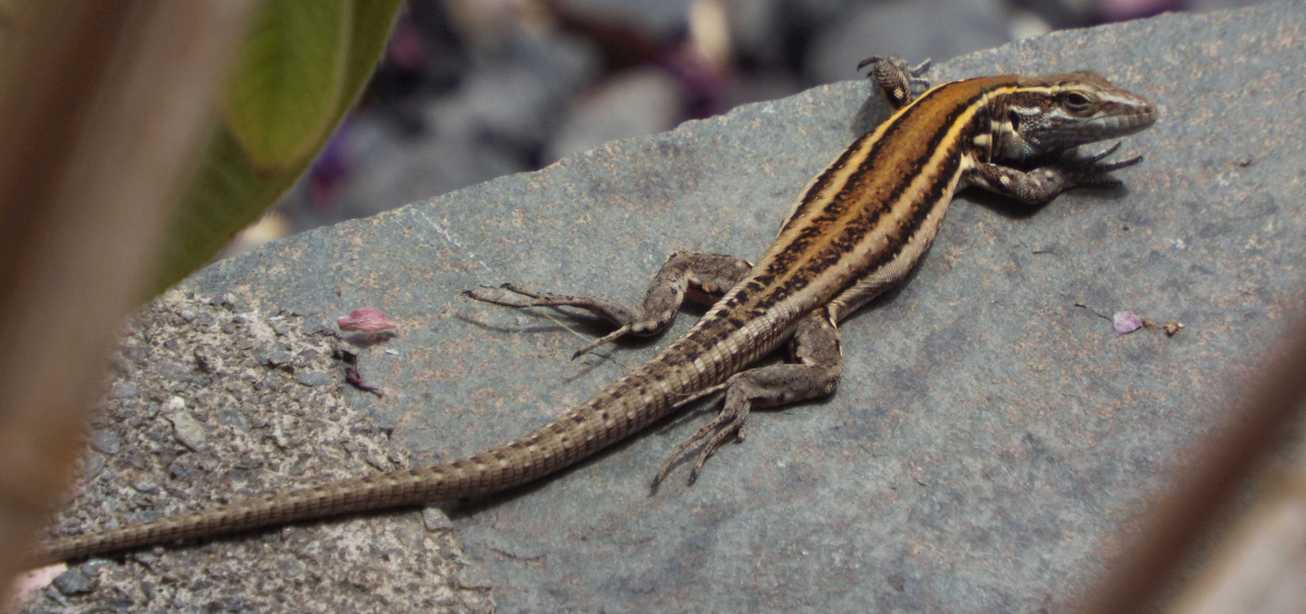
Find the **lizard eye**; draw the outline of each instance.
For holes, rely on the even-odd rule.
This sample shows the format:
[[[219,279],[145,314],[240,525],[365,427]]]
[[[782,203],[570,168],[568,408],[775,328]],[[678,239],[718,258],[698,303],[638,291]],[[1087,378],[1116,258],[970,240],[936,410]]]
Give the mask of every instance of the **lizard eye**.
[[[1092,101],[1086,96],[1082,94],[1074,92],[1070,92],[1063,95],[1061,99],[1066,108],[1072,112],[1081,113],[1089,110]]]

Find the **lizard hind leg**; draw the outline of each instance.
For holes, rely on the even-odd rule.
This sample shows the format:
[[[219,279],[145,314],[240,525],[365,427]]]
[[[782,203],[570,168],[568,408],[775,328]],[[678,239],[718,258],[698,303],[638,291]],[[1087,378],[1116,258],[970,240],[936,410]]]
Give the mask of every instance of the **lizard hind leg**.
[[[652,484],[655,489],[692,448],[699,451],[689,475],[689,484],[695,481],[708,458],[730,438],[740,441],[744,439],[744,424],[752,408],[775,407],[828,395],[834,392],[842,370],[842,358],[837,329],[828,312],[823,309],[809,315],[798,324],[791,345],[794,362],[759,367],[737,373],[727,381],[722,410],[716,417],[675,448],[658,471]]]
[[[641,304],[633,307],[598,297],[557,294],[527,290],[512,284],[503,284],[500,289],[510,293],[511,297],[491,295],[486,289],[466,290],[463,295],[478,301],[517,308],[538,307],[575,307],[613,324],[616,329],[574,353],[574,359],[600,346],[628,335],[655,336],[666,331],[686,299],[697,303],[712,304],[743,278],[752,267],[751,263],[731,256],[693,252],[676,252],[670,256],[653,279]]]

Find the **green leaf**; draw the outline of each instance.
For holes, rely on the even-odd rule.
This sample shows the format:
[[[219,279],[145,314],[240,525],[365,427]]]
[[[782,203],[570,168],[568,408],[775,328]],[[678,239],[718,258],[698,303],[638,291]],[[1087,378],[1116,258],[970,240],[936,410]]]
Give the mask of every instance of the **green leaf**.
[[[325,138],[339,110],[353,26],[353,3],[346,0],[267,0],[259,7],[238,61],[234,79],[226,97],[225,116],[228,127],[259,169],[281,169],[293,167],[312,153]]]
[[[394,22],[403,0],[363,0],[355,2],[351,43],[351,52],[347,60],[343,91],[354,94],[341,97],[338,112],[343,115],[356,103],[387,45]]]
[[[238,231],[259,218],[296,181],[359,96],[383,52],[401,3],[397,0],[264,0],[254,19],[227,91],[221,123],[215,127],[194,179],[182,195],[160,257],[158,289],[165,288],[209,261]]]

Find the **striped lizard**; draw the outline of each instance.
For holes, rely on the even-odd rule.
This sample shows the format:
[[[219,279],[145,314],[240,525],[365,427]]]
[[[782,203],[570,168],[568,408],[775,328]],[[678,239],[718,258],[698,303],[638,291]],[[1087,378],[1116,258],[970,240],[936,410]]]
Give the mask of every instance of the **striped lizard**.
[[[1108,173],[1139,163],[1141,156],[1106,163],[1120,143],[1096,154],[1078,154],[1077,147],[1138,132],[1153,124],[1159,114],[1153,104],[1089,71],[1041,76],[1004,75],[972,78],[930,87],[920,78],[929,62],[911,68],[897,58],[868,58],[862,64],[896,110],[873,130],[857,139],[804,188],[773,242],[756,264],[729,255],[674,253],[656,275],[641,305],[633,308],[598,298],[534,292],[511,286],[465,292],[473,299],[516,307],[574,307],[612,322],[617,328],[580,352],[628,335],[651,336],[666,331],[685,299],[713,305],[684,337],[554,421],[518,439],[453,462],[381,474],[248,499],[205,511],[48,542],[30,557],[32,564],[69,560],[180,540],[203,538],[317,518],[485,495],[548,476],[642,429],[692,400],[720,396],[721,412],[675,449],[654,477],[654,487],[693,450],[697,455],[688,476],[692,483],[710,455],[731,438],[742,440],[744,423],[752,408],[779,406],[832,394],[843,370],[838,325],[847,316],[907,275],[927,251],[957,190],[970,185],[1034,206],[1046,204],[1068,188],[1117,184]],[[790,361],[748,369],[751,363],[788,342]]]

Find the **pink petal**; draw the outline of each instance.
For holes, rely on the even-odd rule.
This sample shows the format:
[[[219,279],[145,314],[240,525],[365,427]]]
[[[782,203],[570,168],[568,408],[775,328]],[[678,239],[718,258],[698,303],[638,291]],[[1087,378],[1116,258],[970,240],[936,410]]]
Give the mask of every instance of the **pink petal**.
[[[1131,333],[1143,327],[1142,319],[1138,315],[1131,311],[1120,311],[1113,314],[1112,321],[1114,330],[1118,334],[1122,335]]]
[[[354,331],[372,334],[384,332],[391,332],[397,329],[397,324],[387,318],[383,312],[374,308],[361,308],[353,310],[348,316],[338,318],[337,323],[341,331]]]

